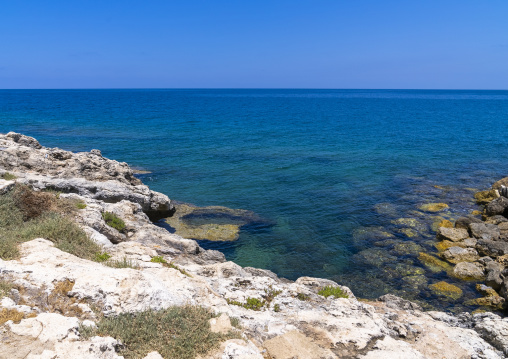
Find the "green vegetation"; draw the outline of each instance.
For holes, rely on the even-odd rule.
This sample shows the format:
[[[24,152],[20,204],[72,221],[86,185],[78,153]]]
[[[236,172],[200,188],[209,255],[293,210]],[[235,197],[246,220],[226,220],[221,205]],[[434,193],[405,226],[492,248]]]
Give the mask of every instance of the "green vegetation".
[[[124,268],[139,269],[139,266],[135,264],[132,260],[128,259],[124,256],[122,260],[108,260],[104,262],[104,264],[110,267],[115,268]]]
[[[297,299],[301,300],[302,301],[306,301],[310,300],[310,297],[307,295],[303,293],[298,293],[297,295]]]
[[[235,328],[239,329],[240,327],[240,322],[239,318],[235,317],[231,317],[230,319],[231,325]]]
[[[185,269],[180,268],[171,262],[168,263],[162,256],[153,256],[150,261],[155,263],[159,263],[163,264],[164,267],[172,268],[177,270],[181,273],[189,277],[192,277],[189,273],[184,270]]]
[[[326,298],[330,296],[334,296],[336,298],[349,298],[349,297],[346,292],[343,291],[340,287],[330,286],[326,286],[324,287],[318,291],[318,294],[325,297]]]
[[[275,304],[273,308],[274,312],[280,312],[281,310],[281,309],[279,304]]]
[[[79,330],[84,340],[97,335],[104,336],[111,336],[121,341],[126,346],[119,352],[127,359],[142,358],[152,351],[157,351],[165,358],[193,359],[199,355],[204,355],[210,350],[218,347],[221,342],[238,336],[233,333],[227,334],[211,333],[209,321],[213,316],[206,308],[188,305],[181,307],[172,307],[159,311],[150,310],[137,313],[123,313],[115,317],[102,317],[95,328],[81,326]]]
[[[263,299],[261,299],[250,297],[247,298],[245,303],[240,302],[228,299],[227,300],[228,304],[244,307],[244,308],[257,311],[261,310],[264,306],[268,307],[275,297],[283,291],[273,289],[271,285],[268,288],[264,289],[265,294],[263,295]],[[274,305],[274,310],[276,306],[280,309],[278,305]]]
[[[1,177],[2,179],[7,180],[15,180],[17,177],[14,175],[8,172],[6,172],[1,175]]]
[[[111,258],[111,255],[110,255],[106,252],[102,253],[96,253],[94,258],[93,260],[100,263],[105,262]]]
[[[84,209],[88,206],[83,202],[80,201],[76,203],[76,208],[80,209]]]
[[[113,213],[111,212],[103,212],[102,215],[103,219],[105,220],[106,224],[122,233],[126,226],[124,221]]]
[[[0,258],[7,260],[15,259],[19,254],[17,244],[37,238],[44,238],[53,242],[57,248],[82,258],[92,259],[101,251],[101,247],[88,237],[84,231],[65,215],[72,213],[73,203],[67,200],[59,199],[52,193],[34,191],[26,186],[18,184],[9,192],[0,196]]]
[[[12,283],[9,282],[3,279],[0,279],[0,299],[9,295],[12,288]]]

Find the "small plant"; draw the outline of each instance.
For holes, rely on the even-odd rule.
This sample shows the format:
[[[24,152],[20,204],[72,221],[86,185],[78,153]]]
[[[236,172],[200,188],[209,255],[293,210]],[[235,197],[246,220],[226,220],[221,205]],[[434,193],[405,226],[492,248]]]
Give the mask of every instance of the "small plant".
[[[248,296],[245,303],[240,303],[242,302],[227,299],[227,303],[233,305],[240,306],[251,310],[258,311],[267,303],[263,300],[261,300],[257,298],[249,297]]]
[[[264,289],[265,295],[263,295],[263,297],[268,305],[269,304],[274,300],[273,299],[283,291],[279,290],[274,290],[271,285],[267,288],[269,289]]]
[[[239,329],[240,327],[240,322],[239,318],[235,317],[231,317],[230,319],[231,325],[235,328]]]
[[[281,310],[281,309],[279,304],[275,304],[273,308],[274,312],[280,312]]]
[[[114,316],[101,318],[97,323],[97,328],[80,326],[79,331],[84,340],[97,335],[104,336],[111,336],[121,341],[124,345],[120,352],[126,359],[143,358],[150,352],[157,351],[165,358],[193,359],[199,355],[203,356],[210,350],[216,348],[224,341],[239,336],[233,333],[226,334],[214,333],[210,330],[209,320],[213,317],[209,310],[201,307],[188,305],[181,307],[172,307],[158,311],[151,310],[135,313],[124,313]]]
[[[105,220],[106,224],[122,233],[126,226],[124,221],[113,213],[111,212],[103,212],[102,215],[103,219]]]
[[[12,288],[12,284],[6,280],[0,279],[0,299],[4,297],[9,295]]]
[[[326,298],[330,296],[334,296],[336,298],[349,298],[349,297],[346,292],[343,291],[340,287],[330,286],[326,286],[324,287],[318,291],[318,294],[325,297]]]
[[[76,204],[76,208],[80,209],[84,209],[88,206],[85,203],[80,201],[81,202],[77,202]]]
[[[189,273],[184,270],[185,269],[180,268],[171,262],[168,263],[162,256],[153,256],[150,261],[156,263],[160,263],[165,267],[175,269],[179,271],[181,273],[189,277],[192,277]]]
[[[307,295],[303,293],[298,293],[297,295],[297,299],[301,300],[302,301],[306,301],[310,300],[310,297]]]
[[[111,258],[111,255],[106,252],[102,253],[97,253],[94,258],[93,260],[100,263],[105,262]]]
[[[151,258],[150,262],[158,263],[167,264],[167,261],[161,256],[155,256]]]
[[[124,268],[139,269],[139,266],[137,265],[131,260],[124,256],[122,260],[107,260],[104,264],[110,267],[115,268]]]
[[[11,180],[15,180],[17,177],[14,175],[8,172],[6,172],[1,175],[1,177],[2,179],[10,181]]]

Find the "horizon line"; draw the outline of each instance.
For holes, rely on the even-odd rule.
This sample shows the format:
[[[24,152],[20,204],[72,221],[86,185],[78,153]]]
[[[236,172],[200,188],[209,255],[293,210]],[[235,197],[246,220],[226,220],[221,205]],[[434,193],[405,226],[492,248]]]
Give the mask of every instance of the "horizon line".
[[[498,89],[466,88],[468,89],[460,88],[382,88],[338,88],[298,87],[71,87],[67,88],[0,88],[0,91],[31,90],[380,90],[387,91],[385,90],[398,91],[508,91],[508,88],[504,89]]]

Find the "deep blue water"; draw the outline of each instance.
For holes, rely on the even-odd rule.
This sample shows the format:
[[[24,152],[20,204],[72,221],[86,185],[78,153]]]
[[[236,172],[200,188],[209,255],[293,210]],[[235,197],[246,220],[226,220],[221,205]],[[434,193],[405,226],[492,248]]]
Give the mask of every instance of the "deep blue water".
[[[404,277],[415,274],[413,268],[423,269],[416,255],[393,253],[393,243],[379,243],[378,235],[363,227],[381,226],[396,237],[397,243],[416,242],[427,251],[433,252],[434,234],[428,226],[434,219],[415,211],[421,203],[446,201],[451,207],[443,215],[451,219],[477,208],[471,200],[474,189],[485,189],[494,181],[507,175],[508,91],[330,90],[222,90],[0,90],[0,132],[16,131],[35,137],[45,146],[81,151],[100,148],[103,155],[153,172],[141,178],[146,184],[176,200],[202,205],[218,205],[251,210],[276,223],[272,227],[243,229],[238,241],[230,243],[201,243],[208,248],[218,248],[238,264],[267,268],[291,279],[306,275],[330,278],[350,286],[358,296],[373,297],[389,291],[414,299],[424,299],[439,306],[455,305],[459,302],[443,303],[423,286],[410,286]],[[401,217],[416,217],[424,224],[417,236],[409,238],[392,221]],[[460,285],[466,293],[463,299],[476,296],[471,284],[456,281],[444,274],[425,270],[427,285],[443,279]],[[376,212],[375,206],[380,203],[392,210]]]

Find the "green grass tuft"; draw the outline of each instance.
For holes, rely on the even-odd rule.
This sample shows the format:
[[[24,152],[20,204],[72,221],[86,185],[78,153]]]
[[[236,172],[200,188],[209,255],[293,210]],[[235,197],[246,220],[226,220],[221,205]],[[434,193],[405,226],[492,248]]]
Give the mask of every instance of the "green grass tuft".
[[[104,262],[105,265],[114,268],[123,268],[140,269],[138,265],[137,265],[131,260],[124,256],[122,260],[108,260]]]
[[[96,253],[93,260],[96,262],[100,262],[98,263],[104,262],[110,259],[111,257],[111,255],[106,252],[102,253]]]
[[[137,313],[123,313],[113,317],[103,317],[97,324],[97,328],[85,327],[81,326],[79,330],[82,337],[86,339],[96,335],[105,336],[111,336],[121,341],[126,346],[119,352],[127,359],[142,358],[152,351],[157,351],[165,358],[193,359],[199,355],[203,355],[212,349],[219,347],[221,342],[239,336],[232,333],[226,335],[217,333],[211,333],[209,321],[213,316],[206,308],[188,305],[181,307],[172,307],[159,311],[150,310]]]
[[[15,180],[17,177],[14,175],[8,172],[6,172],[1,175],[1,177],[2,179],[10,181],[11,180]]]
[[[76,208],[80,209],[84,209],[88,206],[83,202],[77,202],[76,204]]]
[[[189,273],[184,270],[185,269],[180,268],[171,262],[168,263],[162,256],[153,256],[150,261],[155,263],[159,263],[163,264],[164,267],[172,268],[177,270],[181,273],[189,277],[192,277]]]
[[[297,299],[301,300],[302,301],[306,301],[310,300],[310,297],[307,295],[303,293],[298,293],[297,295]]]
[[[320,291],[319,289],[318,294],[325,297],[326,298],[330,296],[334,296],[336,298],[349,298],[349,297],[346,292],[343,291],[340,287],[330,286],[325,286]]]
[[[113,213],[111,212],[103,212],[102,215],[103,219],[105,220],[106,224],[122,233],[126,226],[124,221]]]
[[[160,263],[167,264],[167,261],[161,256],[156,256],[152,257],[150,261],[156,263]]]

